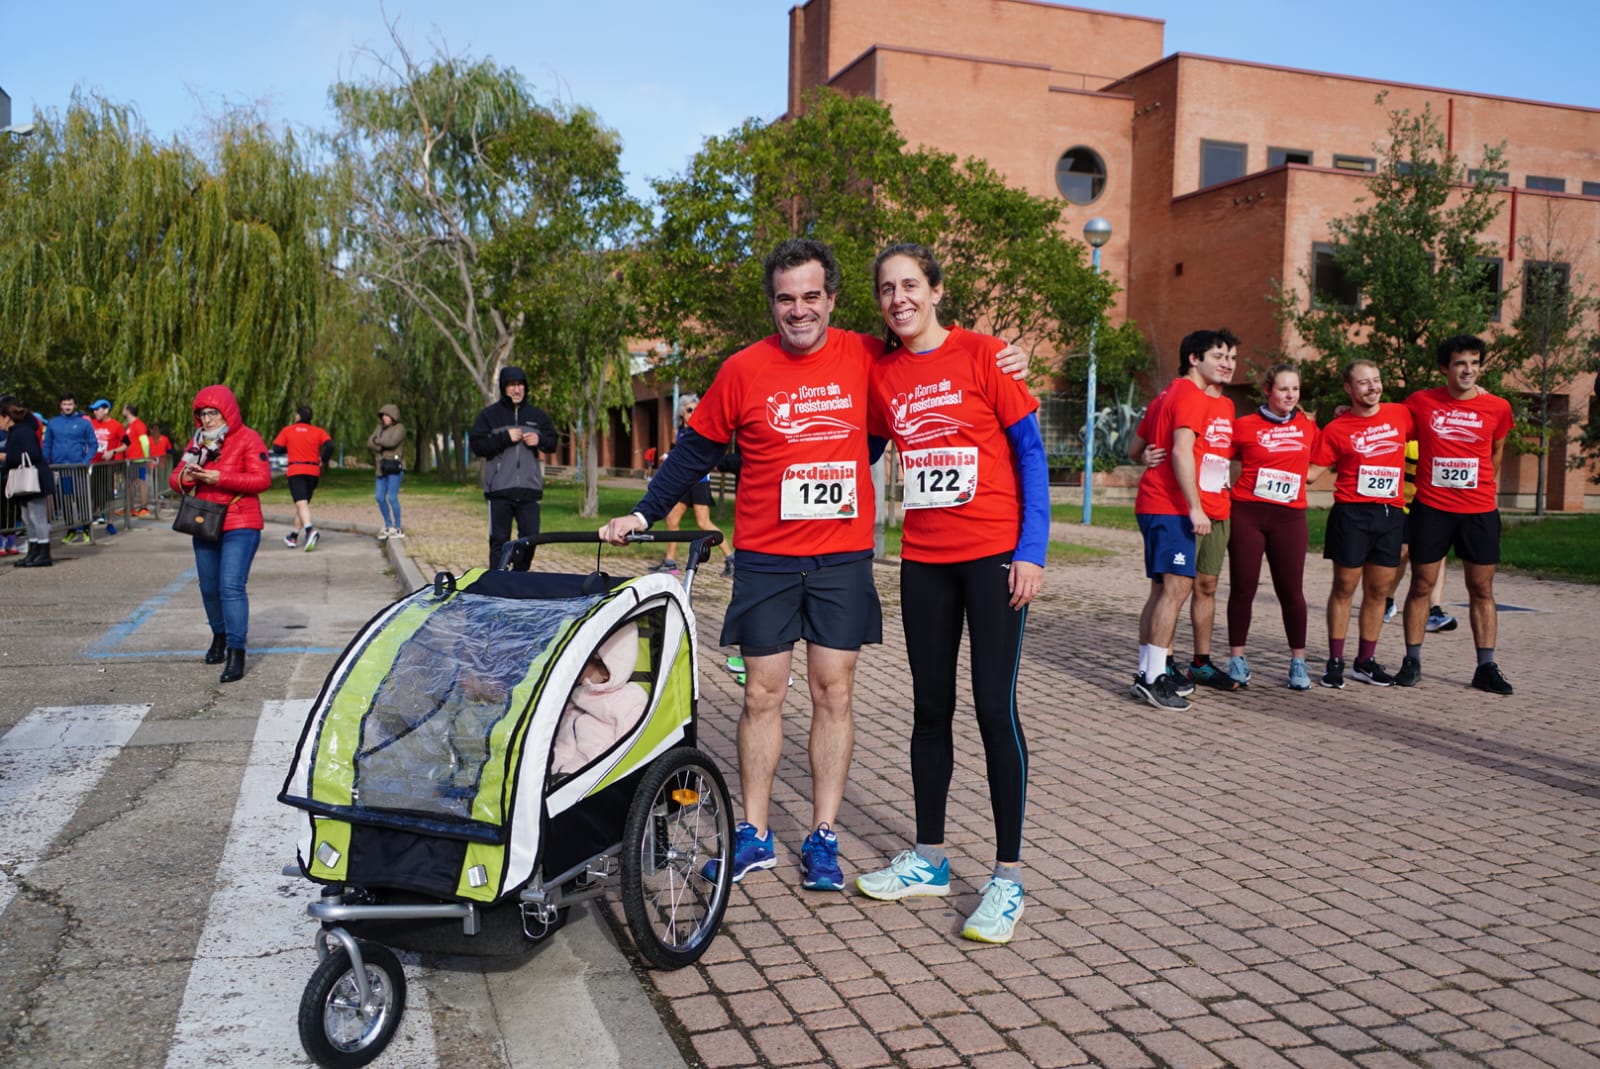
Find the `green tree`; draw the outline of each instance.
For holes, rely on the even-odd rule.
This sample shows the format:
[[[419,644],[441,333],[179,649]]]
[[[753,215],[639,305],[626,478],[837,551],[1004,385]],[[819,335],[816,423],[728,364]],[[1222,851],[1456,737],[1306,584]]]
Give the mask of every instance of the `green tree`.
[[[803,113],[772,125],[750,120],[726,135],[709,139],[682,176],[657,181],[661,217],[634,266],[646,322],[682,355],[670,370],[690,390],[707,384],[723,357],[774,329],[761,285],[762,259],[780,241],[791,236],[810,236],[832,244],[846,275],[832,321],[842,327],[880,334],[883,328],[868,268],[878,251],[893,242],[916,241],[935,249],[946,271],[944,318],[1012,339],[1034,352],[1039,374],[1062,373],[1064,355],[1081,353],[1092,322],[1100,322],[1098,351],[1108,380],[1143,356],[1136,330],[1110,328],[1103,316],[1115,293],[1114,281],[1091,273],[1084,244],[1065,234],[1062,204],[1009,187],[985,164],[925,149],[909,150],[885,104],[821,89],[809,95]]]
[[[1311,274],[1302,271],[1299,285],[1281,285],[1274,298],[1280,319],[1320,356],[1302,361],[1302,377],[1308,398],[1330,399],[1339,397],[1342,367],[1357,356],[1377,362],[1393,397],[1429,384],[1438,375],[1434,349],[1438,341],[1456,334],[1483,335],[1498,296],[1491,285],[1489,257],[1493,249],[1481,236],[1500,211],[1495,179],[1504,164],[1500,147],[1486,146],[1474,174],[1449,148],[1433,112],[1426,106],[1419,114],[1400,108],[1389,112],[1388,142],[1374,145],[1381,161],[1356,212],[1330,221],[1334,268],[1359,295],[1352,304],[1334,294],[1319,292]]]
[[[216,381],[231,385],[252,425],[270,426],[291,407],[308,364],[330,276],[325,266],[332,259],[323,178],[293,134],[274,135],[248,113],[229,114],[216,125],[204,154],[182,141],[154,143],[131,108],[76,94],[61,119],[38,117],[35,134],[0,167],[0,347],[15,365],[10,376],[19,390],[37,401],[65,389],[139,402],[145,413],[183,432],[195,388]]]
[[[1546,198],[1542,216],[1519,244],[1525,261],[1520,312],[1511,325],[1513,331],[1498,338],[1494,352],[1508,375],[1514,375],[1524,394],[1518,407],[1519,451],[1537,457],[1535,516],[1544,516],[1550,451],[1553,437],[1566,440],[1577,417],[1555,403],[1582,375],[1595,369],[1595,357],[1600,341],[1595,319],[1600,300],[1578,267],[1576,251],[1564,240],[1560,202]]]

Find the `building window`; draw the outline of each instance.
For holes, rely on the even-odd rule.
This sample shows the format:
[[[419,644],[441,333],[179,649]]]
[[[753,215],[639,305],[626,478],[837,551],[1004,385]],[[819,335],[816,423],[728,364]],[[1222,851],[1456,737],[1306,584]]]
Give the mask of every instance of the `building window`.
[[[1480,175],[1484,176],[1485,180],[1489,185],[1503,187],[1509,186],[1509,173],[1502,171],[1483,171],[1475,168],[1468,171],[1469,180],[1473,185],[1478,183]]]
[[[1401,176],[1410,176],[1419,172],[1419,168],[1410,161],[1397,161],[1395,165],[1395,173]],[[1420,172],[1430,178],[1437,176],[1438,172],[1437,164],[1427,163],[1420,168]]]
[[[1527,175],[1525,183],[1525,189],[1565,193],[1566,188],[1566,181],[1562,178],[1543,176]]]
[[[1238,143],[1203,140],[1201,146],[1201,175],[1200,188],[1205,188],[1241,177],[1246,173],[1247,145]]]
[[[1600,182],[1584,181],[1582,184],[1582,194],[1586,196],[1600,196]]]
[[[1056,166],[1056,184],[1062,195],[1073,204],[1086,205],[1098,199],[1103,191],[1106,179],[1106,172],[1103,160],[1097,153],[1087,147],[1077,146],[1066,151],[1058,160]]]
[[[1501,321],[1501,308],[1503,293],[1503,274],[1504,268],[1503,259],[1497,258],[1479,258],[1477,262],[1483,266],[1484,270],[1479,280],[1479,291],[1484,295],[1490,321],[1495,322]]]
[[[1275,167],[1288,163],[1310,165],[1313,161],[1313,154],[1311,150],[1292,149],[1268,147],[1268,168]]]
[[[1376,158],[1335,153],[1332,158],[1332,166],[1337,169],[1366,172],[1376,172]]]
[[[1347,277],[1344,271],[1335,260],[1337,246],[1317,242],[1313,247],[1313,258],[1311,286],[1312,306],[1316,308],[1333,308],[1354,309],[1359,303],[1359,290]]]

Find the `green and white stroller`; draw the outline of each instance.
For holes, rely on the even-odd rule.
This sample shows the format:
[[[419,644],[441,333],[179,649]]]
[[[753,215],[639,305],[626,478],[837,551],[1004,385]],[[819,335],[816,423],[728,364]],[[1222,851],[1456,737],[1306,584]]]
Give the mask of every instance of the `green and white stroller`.
[[[320,960],[301,1001],[298,1028],[307,1053],[322,1066],[359,1067],[378,1055],[393,1037],[405,1006],[405,977],[391,949],[352,933],[374,922],[460,920],[466,935],[477,935],[484,908],[515,901],[526,937],[537,942],[558,928],[571,904],[598,896],[618,857],[627,922],[643,958],[664,969],[697,961],[717,933],[729,898],[734,826],[726,784],[712,759],[695,747],[698,693],[696,629],[689,596],[695,569],[722,537],[716,533],[638,534],[637,541],[691,541],[686,579],[653,574],[634,578],[524,571],[536,544],[599,541],[593,532],[544,534],[508,545],[502,569],[449,575],[387,607],[357,635],[329,675],[308,717],[280,801],[306,811],[309,826],[298,850],[298,871],[325,888],[307,912],[322,925],[315,941]]]

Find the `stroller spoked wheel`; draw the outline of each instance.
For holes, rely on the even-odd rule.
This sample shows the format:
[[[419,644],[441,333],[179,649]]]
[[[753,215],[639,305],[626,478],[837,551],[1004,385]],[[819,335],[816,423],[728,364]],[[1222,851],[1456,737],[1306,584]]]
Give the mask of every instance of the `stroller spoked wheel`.
[[[370,997],[363,1003],[349,953],[343,947],[332,951],[318,966],[307,985],[301,1001],[298,1019],[300,1038],[305,1051],[318,1065],[331,1069],[351,1069],[365,1065],[382,1053],[396,1032],[405,1007],[406,983],[401,963],[392,951],[378,944],[363,941],[358,943]]]
[[[634,796],[627,820],[621,866],[623,907],[638,949],[651,964],[664,969],[677,969],[698,960],[718,931],[731,891],[733,828],[731,804],[723,777],[709,757],[697,749],[682,746],[665,753],[647,771]]]

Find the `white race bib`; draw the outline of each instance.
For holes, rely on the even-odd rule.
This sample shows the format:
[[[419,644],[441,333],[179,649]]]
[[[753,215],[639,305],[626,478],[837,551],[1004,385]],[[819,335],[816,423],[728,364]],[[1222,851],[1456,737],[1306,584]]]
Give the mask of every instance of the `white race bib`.
[[[1230,459],[1217,454],[1206,453],[1201,456],[1200,469],[1198,475],[1198,486],[1201,491],[1216,492],[1226,489],[1230,472]]]
[[[902,463],[904,480],[902,505],[907,509],[956,507],[968,503],[975,496],[978,480],[978,450],[974,447],[942,447],[902,452]]]
[[[857,496],[855,462],[843,462],[790,465],[784,472],[780,504],[780,519],[787,520],[849,519],[857,514]]]
[[[1356,491],[1360,496],[1381,499],[1393,499],[1399,491],[1402,469],[1397,467],[1370,466],[1364,465],[1358,469]]]
[[[1254,496],[1269,501],[1280,503],[1291,503],[1297,499],[1303,477],[1299,474],[1266,467],[1261,467],[1257,473],[1254,486]]]
[[[1462,489],[1472,489],[1478,486],[1479,458],[1450,458],[1434,457],[1432,467],[1432,485],[1439,488]]]

